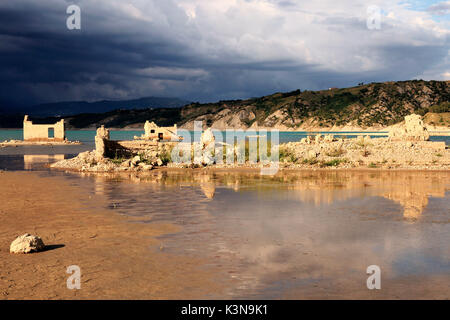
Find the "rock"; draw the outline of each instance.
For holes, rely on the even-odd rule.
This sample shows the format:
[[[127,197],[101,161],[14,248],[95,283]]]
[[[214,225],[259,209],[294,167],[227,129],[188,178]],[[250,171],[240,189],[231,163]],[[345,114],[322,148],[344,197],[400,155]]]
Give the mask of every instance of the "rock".
[[[21,236],[20,236],[13,241],[10,246],[10,253],[26,253],[42,251],[45,247],[45,246],[41,238],[27,233]]]
[[[125,161],[121,163],[121,167],[127,168],[131,166],[131,160],[125,160]]]
[[[201,136],[201,147],[202,153],[201,164],[206,165],[211,165],[215,163],[215,160],[213,155],[215,146],[215,138],[211,128],[209,128],[203,132]]]
[[[150,171],[154,168],[153,167],[152,165],[144,165],[143,167],[142,165],[142,170],[145,171]]]
[[[90,152],[88,151],[84,152],[83,152],[78,155],[78,157],[80,160],[87,161],[85,160],[89,159],[90,155]]]
[[[201,136],[201,142],[202,148],[203,150],[211,146],[211,143],[214,147],[215,142],[215,138],[211,128],[209,128],[203,132]]]
[[[326,134],[323,141],[326,142],[333,142],[334,140],[334,136],[331,134],[327,135]]]
[[[429,141],[429,134],[424,124],[420,115],[412,114],[405,117],[405,122],[402,126],[392,129],[389,133],[389,137],[391,141]]]
[[[211,165],[215,163],[215,158],[210,154],[207,153],[203,155],[202,160],[202,164],[205,165]]]
[[[140,156],[138,155],[134,157],[133,157],[131,161],[131,164],[134,166],[136,166],[141,160]]]
[[[156,162],[156,163],[158,166],[162,166],[163,164],[163,162],[159,157]]]
[[[110,134],[108,129],[107,129],[102,125],[101,127],[97,129],[97,131],[95,139],[95,148],[96,146],[95,153],[95,158],[98,160],[104,159],[106,150],[105,144],[105,141],[110,139]]]
[[[321,134],[317,134],[315,137],[314,141],[316,142],[314,143],[319,143],[322,139],[322,135]]]
[[[307,151],[307,157],[308,159],[312,159],[317,157],[317,152],[314,150],[311,150]]]

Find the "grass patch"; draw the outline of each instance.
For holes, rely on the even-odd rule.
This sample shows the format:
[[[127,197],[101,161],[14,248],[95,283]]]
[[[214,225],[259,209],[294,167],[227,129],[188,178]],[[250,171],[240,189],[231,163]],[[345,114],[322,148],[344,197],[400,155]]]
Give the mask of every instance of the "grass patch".
[[[109,160],[113,163],[118,165],[119,164],[120,164],[126,160],[123,156],[119,155],[117,150],[116,149],[115,156],[115,157]]]
[[[332,159],[334,160],[326,161],[322,161],[320,164],[321,167],[336,167],[343,163],[345,163],[348,161],[345,159]]]
[[[370,163],[369,163],[368,167],[371,168],[378,168],[377,164],[373,162],[372,162]]]
[[[123,158],[114,158],[109,160],[111,161],[111,162],[117,165],[118,165],[124,162],[126,160]]]
[[[172,151],[173,147],[173,146],[168,147],[170,148],[164,148],[164,151],[163,149],[161,153],[160,151],[159,157],[163,163],[165,165],[171,162],[172,161],[171,156]]]
[[[287,160],[287,162],[295,163],[299,160],[298,159],[295,154],[291,151],[287,149],[283,148],[282,150],[280,147],[279,152],[279,159],[280,161],[284,161]]]
[[[306,158],[302,160],[302,164],[314,165],[318,163],[319,161],[317,159],[313,158],[307,159]]]
[[[326,155],[332,157],[339,157],[345,154],[346,153],[345,149],[344,151],[341,145],[340,147],[336,148],[333,149],[326,152]]]

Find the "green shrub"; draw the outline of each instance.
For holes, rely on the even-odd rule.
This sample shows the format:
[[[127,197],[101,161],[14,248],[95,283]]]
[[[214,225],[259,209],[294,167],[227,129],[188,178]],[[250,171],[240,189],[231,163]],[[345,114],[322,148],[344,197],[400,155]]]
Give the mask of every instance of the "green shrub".
[[[117,158],[110,159],[111,162],[115,164],[120,164],[124,161],[126,160],[123,158],[119,158],[115,157]]]
[[[345,163],[348,161],[345,159],[332,159],[334,160],[326,161],[322,161],[320,164],[321,167],[336,167],[343,163]]]
[[[172,160],[171,159],[171,154],[174,147],[175,146],[169,146],[169,148],[165,148],[160,152],[159,157],[165,166],[168,162],[169,164]]]
[[[444,102],[438,105],[431,106],[429,109],[429,111],[435,113],[439,113],[450,112],[450,102]]]
[[[318,163],[318,160],[314,158],[311,158],[309,159],[306,158],[302,160],[303,165],[304,164],[313,165]]]
[[[294,153],[292,151],[285,148],[280,148],[279,151],[279,160],[282,161],[287,160],[288,162],[295,163],[299,160],[298,159]]]

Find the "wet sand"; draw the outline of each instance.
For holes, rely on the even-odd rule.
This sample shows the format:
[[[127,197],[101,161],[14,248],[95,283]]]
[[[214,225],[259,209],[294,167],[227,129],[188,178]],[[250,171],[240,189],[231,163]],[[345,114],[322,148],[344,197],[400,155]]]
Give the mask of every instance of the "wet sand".
[[[284,299],[450,299],[449,202],[450,172],[389,171],[284,171],[271,178],[260,176],[257,171],[239,170],[154,170],[148,176],[76,173],[71,174],[40,172],[0,172],[0,299],[228,299],[233,298]],[[9,244],[17,236],[26,232],[39,235],[52,250],[28,255],[9,255]],[[382,290],[368,290],[366,286],[366,267],[373,264],[381,265],[382,273]],[[66,289],[66,268],[70,265],[80,265],[82,272],[82,290],[74,291]]]
[[[101,196],[90,194],[72,186],[68,181],[59,177],[45,177],[36,173],[16,172],[0,172],[0,299],[169,299],[208,298],[218,294],[221,289],[218,281],[212,281],[212,271],[201,267],[205,264],[201,259],[164,253],[156,236],[177,231],[177,227],[167,224],[143,224],[135,223],[132,218],[120,216],[111,210],[106,210],[104,200]],[[9,245],[15,237],[28,232],[40,236],[48,247],[47,251],[25,255],[9,254]],[[69,276],[65,271],[69,265],[78,265],[81,269],[81,290],[68,290],[65,282]]]

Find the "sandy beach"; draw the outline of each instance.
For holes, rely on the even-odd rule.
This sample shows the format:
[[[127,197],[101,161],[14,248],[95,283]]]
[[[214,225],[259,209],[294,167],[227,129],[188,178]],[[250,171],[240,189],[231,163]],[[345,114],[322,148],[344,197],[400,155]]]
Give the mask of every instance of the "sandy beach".
[[[444,195],[448,189],[448,171],[439,172],[358,170],[334,173],[327,170],[316,172],[286,170],[273,179],[262,179],[257,172],[239,169],[228,172],[220,169],[190,170],[153,170],[151,177],[130,177],[81,173],[68,175],[44,172],[0,172],[0,299],[211,299],[240,298],[327,299],[449,299],[449,294],[445,232],[448,220]],[[47,246],[47,251],[25,255],[9,254],[9,245],[14,238],[27,232],[41,236]],[[367,291],[365,267],[375,262],[380,263],[384,271],[383,290]],[[68,290],[66,268],[77,264],[81,269],[81,290]],[[361,205],[351,199],[373,197],[375,202]],[[402,209],[389,205],[390,201],[400,204]],[[143,216],[133,212],[140,209],[147,213]],[[127,205],[130,198],[137,202]],[[259,208],[250,212],[245,208]]]
[[[134,223],[133,219],[120,216],[111,210],[106,210],[104,201],[101,197],[89,194],[58,177],[45,177],[36,173],[14,172],[0,172],[0,299],[170,299],[209,298],[211,293],[221,292],[218,281],[212,281],[212,271],[199,267],[204,263],[196,258],[177,256],[164,253],[164,249],[155,237],[165,233],[175,232],[177,228],[171,225]],[[17,236],[28,232],[39,235],[48,247],[47,251],[25,255],[9,254],[9,245]],[[69,276],[65,271],[69,265],[80,265],[82,275],[81,290],[68,290],[65,282]]]

